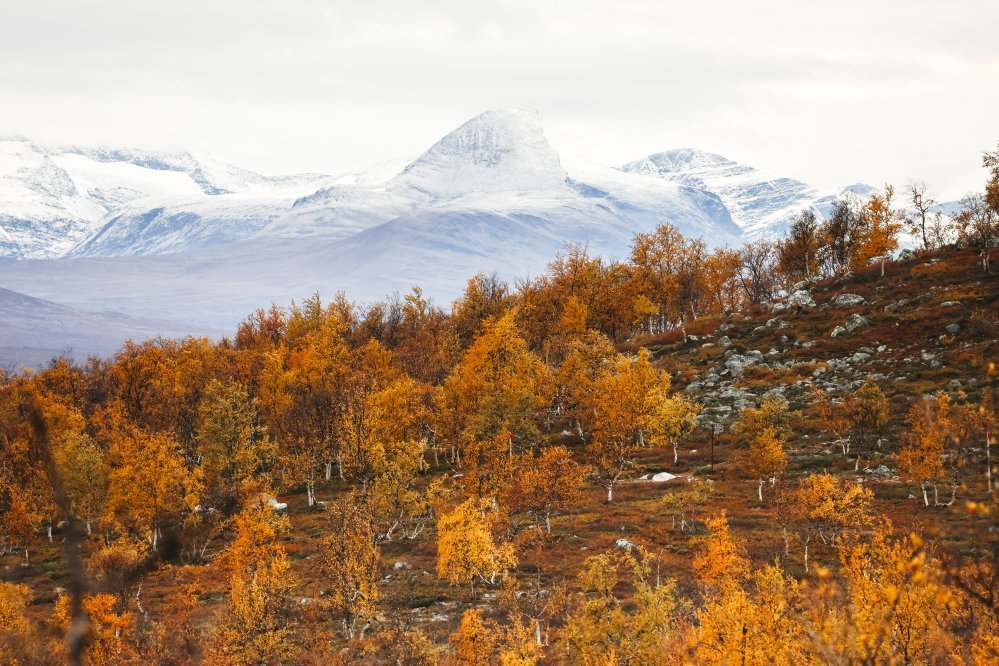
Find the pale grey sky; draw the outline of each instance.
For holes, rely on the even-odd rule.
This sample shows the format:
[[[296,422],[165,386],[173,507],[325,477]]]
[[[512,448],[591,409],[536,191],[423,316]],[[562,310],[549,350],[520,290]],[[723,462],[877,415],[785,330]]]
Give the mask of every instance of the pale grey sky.
[[[925,178],[940,195],[957,196],[981,185],[980,153],[999,141],[999,3],[994,0],[717,0],[700,2],[663,0],[429,0],[174,0],[157,3],[132,0],[0,0],[0,133],[21,132],[41,142],[100,143],[204,151],[266,173],[301,171],[339,172],[397,156],[417,153],[466,119],[487,108],[538,108],[552,144],[605,163],[618,164],[671,147],[699,147],[819,186]]]

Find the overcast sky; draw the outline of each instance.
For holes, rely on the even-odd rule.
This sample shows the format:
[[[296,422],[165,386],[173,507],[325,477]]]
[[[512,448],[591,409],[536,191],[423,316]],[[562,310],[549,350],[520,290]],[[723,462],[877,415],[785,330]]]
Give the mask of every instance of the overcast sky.
[[[671,147],[699,147],[819,186],[925,178],[940,195],[956,196],[981,185],[980,153],[999,142],[999,3],[995,0],[757,0],[753,1],[435,0],[173,0],[155,3],[132,0],[0,0],[0,133],[20,132],[40,142],[109,143],[207,152],[265,173],[308,171],[333,173],[420,151],[465,120],[488,108],[538,108],[550,141],[557,147],[614,165]]]

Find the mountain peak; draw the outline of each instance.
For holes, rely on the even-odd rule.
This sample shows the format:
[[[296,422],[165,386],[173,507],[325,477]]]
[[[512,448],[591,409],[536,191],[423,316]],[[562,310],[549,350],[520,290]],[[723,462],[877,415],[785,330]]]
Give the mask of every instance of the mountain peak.
[[[653,154],[625,165],[621,169],[629,172],[650,175],[662,176],[679,172],[689,172],[693,170],[708,169],[737,166],[735,162],[723,156],[706,151],[693,148],[679,148]]]
[[[736,162],[718,154],[691,148],[681,148],[654,154],[621,167],[623,171],[657,177],[715,193],[719,196],[731,213],[733,221],[750,237],[780,234],[800,210],[811,205],[819,194],[803,182],[788,178],[774,177],[750,166]]]
[[[397,185],[440,196],[459,196],[464,193],[554,189],[564,186],[566,175],[560,163],[558,154],[550,145],[545,137],[538,113],[530,110],[490,110],[476,116],[442,138],[408,166],[395,180]]]

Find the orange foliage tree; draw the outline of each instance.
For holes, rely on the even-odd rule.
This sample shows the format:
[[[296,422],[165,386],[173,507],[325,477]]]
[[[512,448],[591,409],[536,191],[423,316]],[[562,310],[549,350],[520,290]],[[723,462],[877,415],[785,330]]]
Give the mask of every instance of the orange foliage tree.
[[[952,427],[951,416],[951,402],[946,394],[940,393],[935,399],[916,401],[910,410],[907,421],[908,429],[903,435],[903,445],[896,455],[899,474],[906,480],[919,485],[922,491],[925,506],[929,506],[928,487],[934,487],[935,503],[939,504],[937,483],[943,479],[945,471],[945,457],[946,447]]]
[[[543,449],[536,459],[528,453],[519,465],[520,470],[512,482],[512,509],[530,511],[539,527],[543,518],[546,532],[551,533],[551,517],[558,512],[570,510],[578,506],[584,498],[585,476],[588,471],[587,466],[575,462],[570,451],[561,445]]]
[[[649,397],[653,391],[663,391],[669,382],[667,374],[653,367],[647,350],[642,349],[634,360],[619,354],[610,366],[605,369],[595,382],[589,410],[591,415],[593,436],[590,445],[590,453],[597,481],[607,490],[607,501],[612,502],[614,486],[631,465],[630,456],[633,450],[647,446],[645,434],[651,422],[652,402]]]

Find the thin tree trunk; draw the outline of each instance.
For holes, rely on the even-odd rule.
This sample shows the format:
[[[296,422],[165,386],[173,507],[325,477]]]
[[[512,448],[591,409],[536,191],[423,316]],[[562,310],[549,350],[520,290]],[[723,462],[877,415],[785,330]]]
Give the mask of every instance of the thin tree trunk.
[[[809,573],[809,565],[808,544],[807,540],[804,545],[804,565],[806,573]]]
[[[759,501],[763,502],[762,488],[764,483],[764,479],[760,478],[762,479],[759,479],[758,488],[758,497]]]
[[[924,482],[921,485],[924,501],[924,505],[928,507],[929,505],[927,490]]]
[[[613,501],[613,484],[606,485],[607,489],[607,502],[610,503]]]
[[[986,434],[986,471],[988,494],[993,492],[992,484],[991,468],[990,443],[991,437],[989,431]]]
[[[678,464],[678,447],[677,442],[673,442],[674,464]]]

